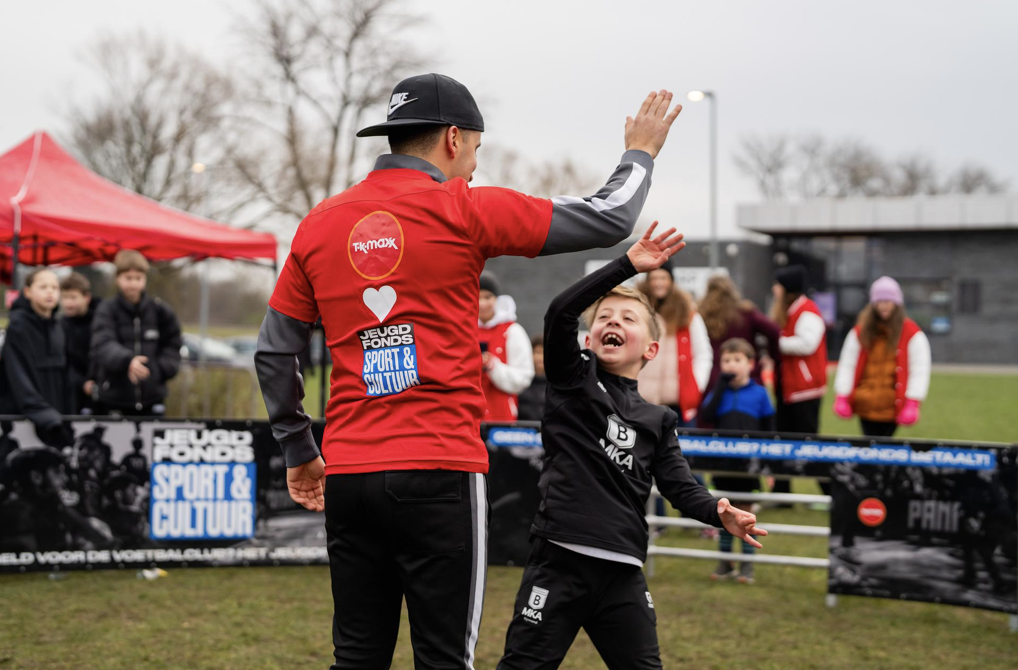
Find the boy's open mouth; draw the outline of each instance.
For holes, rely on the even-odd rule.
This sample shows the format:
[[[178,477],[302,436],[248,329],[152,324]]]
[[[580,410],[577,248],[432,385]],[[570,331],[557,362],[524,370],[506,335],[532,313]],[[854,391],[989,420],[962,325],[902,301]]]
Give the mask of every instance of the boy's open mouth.
[[[619,335],[615,333],[606,333],[602,338],[601,342],[603,347],[609,349],[622,347],[625,343],[623,338]]]

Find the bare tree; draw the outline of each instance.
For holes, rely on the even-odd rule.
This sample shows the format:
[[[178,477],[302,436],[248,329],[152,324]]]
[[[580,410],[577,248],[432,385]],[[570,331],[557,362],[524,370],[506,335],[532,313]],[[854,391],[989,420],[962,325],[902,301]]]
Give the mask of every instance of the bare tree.
[[[768,137],[750,136],[742,138],[740,150],[734,157],[735,165],[746,175],[754,179],[761,194],[768,199],[782,198],[785,194],[786,173],[792,161],[789,138],[783,135],[776,135]]]
[[[90,51],[90,62],[106,83],[102,94],[89,105],[72,107],[69,117],[69,131],[72,147],[95,172],[135,192],[182,209],[215,217],[223,212],[210,210],[211,195],[208,176],[195,175],[191,169],[194,163],[218,164],[224,158],[218,136],[233,99],[234,92],[229,78],[196,54],[143,34],[130,37],[110,37],[97,42]]]
[[[804,199],[823,197],[861,197],[931,195],[945,193],[996,193],[1007,189],[1007,182],[996,178],[986,168],[966,165],[947,180],[941,180],[938,168],[930,158],[918,153],[892,162],[886,161],[877,150],[861,141],[851,139],[833,143],[818,135],[807,135],[792,139],[780,134],[767,137],[744,137],[734,159],[735,165],[747,176],[755,181],[761,195],[766,199],[781,198],[787,194]]]
[[[952,192],[968,194],[977,193],[1000,193],[1007,190],[1008,184],[1006,180],[997,179],[984,167],[972,165],[966,165],[953,174],[948,183],[948,189]]]
[[[943,190],[936,166],[930,158],[919,154],[896,161],[892,168],[892,179],[890,195],[901,196],[926,195],[934,195],[939,193]]]
[[[244,80],[245,111],[238,118],[231,150],[231,162],[256,199],[272,214],[280,215],[295,223],[324,198],[352,185],[358,177],[364,140],[354,140],[354,134],[366,119],[380,116],[394,82],[420,70],[423,63],[406,34],[411,24],[419,20],[401,10],[401,0],[260,0],[256,18],[242,22],[242,32],[251,51],[248,76]]]
[[[494,145],[486,144],[479,155],[479,164],[478,171],[488,181],[495,185],[514,189],[527,194],[542,197],[551,197],[557,195],[588,195],[595,192],[600,185],[598,176],[576,164],[572,159],[568,158],[558,161],[549,161],[538,163],[526,160],[516,150]]]
[[[836,197],[869,197],[888,194],[891,177],[883,160],[874,149],[857,140],[846,140],[834,146],[827,156],[827,169],[832,188],[832,194]]]

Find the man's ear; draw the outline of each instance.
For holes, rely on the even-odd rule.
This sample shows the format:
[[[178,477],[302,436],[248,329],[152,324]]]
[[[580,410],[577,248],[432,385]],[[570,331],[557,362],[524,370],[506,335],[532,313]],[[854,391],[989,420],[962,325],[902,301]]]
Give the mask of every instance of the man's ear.
[[[590,349],[591,347],[591,338],[589,334],[588,332],[588,334],[584,336],[584,348],[586,349]]]
[[[451,126],[446,130],[445,137],[445,148],[450,159],[455,159],[458,153],[462,150],[463,144],[463,133],[457,126]]]
[[[654,341],[649,344],[647,349],[643,356],[643,360],[649,361],[653,360],[659,352],[660,344],[656,341]]]

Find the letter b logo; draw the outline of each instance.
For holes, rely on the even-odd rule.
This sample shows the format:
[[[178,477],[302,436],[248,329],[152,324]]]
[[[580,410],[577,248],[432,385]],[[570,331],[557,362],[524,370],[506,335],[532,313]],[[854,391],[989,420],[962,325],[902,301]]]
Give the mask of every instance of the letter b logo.
[[[630,449],[635,445],[636,433],[633,428],[621,422],[621,420],[618,416],[613,414],[608,417],[608,425],[607,436],[610,441],[620,449]]]

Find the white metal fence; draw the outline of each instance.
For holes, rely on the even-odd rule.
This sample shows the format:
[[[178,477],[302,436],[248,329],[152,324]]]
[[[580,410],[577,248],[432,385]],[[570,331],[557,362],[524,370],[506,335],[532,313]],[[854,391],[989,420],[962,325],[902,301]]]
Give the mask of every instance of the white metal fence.
[[[718,491],[710,491],[717,498],[727,498],[733,501],[818,504],[830,509],[831,497],[826,495],[770,493],[753,493]],[[691,558],[713,560],[732,560],[734,554],[717,551],[658,546],[652,533],[648,553],[646,568],[648,576],[654,576],[654,561],[656,556]],[[739,554],[737,561],[828,569],[830,559],[824,558],[758,554]],[[652,527],[708,528],[705,524],[689,518],[657,516],[652,513],[656,501],[661,495],[655,486],[648,501],[647,524]],[[767,530],[769,534],[782,534],[819,537],[830,537],[830,528],[825,526],[760,523],[761,527]]]

